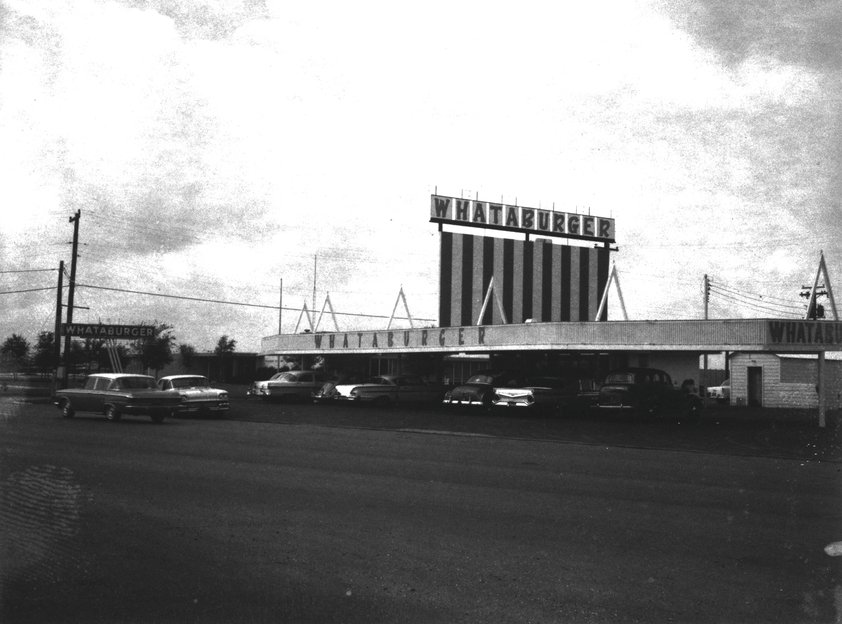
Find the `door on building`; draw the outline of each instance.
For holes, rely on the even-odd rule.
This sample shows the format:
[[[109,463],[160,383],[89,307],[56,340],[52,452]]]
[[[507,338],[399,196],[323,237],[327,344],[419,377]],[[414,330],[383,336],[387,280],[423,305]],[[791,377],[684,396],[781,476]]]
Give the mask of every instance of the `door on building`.
[[[762,406],[762,367],[747,367],[748,391],[748,405],[754,407],[758,407]]]

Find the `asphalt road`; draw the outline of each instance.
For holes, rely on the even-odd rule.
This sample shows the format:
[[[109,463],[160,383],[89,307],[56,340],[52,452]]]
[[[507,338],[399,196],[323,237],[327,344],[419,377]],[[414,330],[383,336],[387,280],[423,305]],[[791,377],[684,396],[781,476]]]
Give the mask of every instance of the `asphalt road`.
[[[604,422],[447,413],[430,410],[354,410],[329,406],[275,405],[237,401],[228,420],[176,419],[157,426],[145,418],[113,424],[92,416],[63,421],[53,406],[6,400],[0,403],[0,522],[3,528],[0,621],[22,622],[838,622],[842,616],[842,569],[823,549],[842,538],[837,434],[793,423],[770,425],[709,420],[694,428],[677,422]]]

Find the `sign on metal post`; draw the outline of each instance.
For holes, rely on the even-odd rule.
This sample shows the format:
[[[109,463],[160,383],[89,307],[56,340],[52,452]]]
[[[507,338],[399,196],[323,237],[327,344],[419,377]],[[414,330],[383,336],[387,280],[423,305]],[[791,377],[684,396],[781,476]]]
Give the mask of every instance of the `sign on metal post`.
[[[153,337],[155,334],[155,327],[147,325],[112,325],[96,324],[74,323],[64,323],[62,326],[62,335],[74,337],[87,338],[118,339],[132,340]]]

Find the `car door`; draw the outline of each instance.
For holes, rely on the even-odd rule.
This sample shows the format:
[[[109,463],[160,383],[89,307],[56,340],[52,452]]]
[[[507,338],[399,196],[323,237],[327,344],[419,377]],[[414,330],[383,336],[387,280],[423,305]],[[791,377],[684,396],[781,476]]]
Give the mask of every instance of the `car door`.
[[[307,373],[302,373],[299,378],[299,386],[297,394],[303,398],[309,398],[315,390],[316,384],[316,376],[312,371]]]
[[[412,402],[424,402],[433,401],[436,397],[435,387],[425,384],[421,378],[417,376],[404,376],[399,378],[399,390],[401,394],[401,400]]]
[[[76,389],[68,393],[72,397],[71,401],[76,411],[95,411],[95,407],[97,403],[96,398],[96,391],[97,383],[102,379],[98,377],[90,376],[86,380],[82,388]]]
[[[95,384],[93,391],[89,395],[89,403],[86,409],[89,411],[93,411],[98,413],[103,411],[105,402],[110,395],[109,389],[111,385],[117,381],[106,378],[97,378]]]
[[[671,377],[665,372],[659,371],[654,374],[653,380],[659,399],[659,405],[671,410],[678,408],[682,400],[682,394],[673,387]]]

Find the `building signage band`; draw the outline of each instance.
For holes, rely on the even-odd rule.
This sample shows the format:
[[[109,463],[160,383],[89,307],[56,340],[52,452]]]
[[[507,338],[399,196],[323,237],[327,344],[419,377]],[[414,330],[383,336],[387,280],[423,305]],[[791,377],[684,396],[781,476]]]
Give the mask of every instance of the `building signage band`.
[[[795,321],[788,321],[768,320],[768,329],[769,343],[773,345],[842,345],[842,322],[801,320]]]
[[[153,326],[117,325],[91,324],[75,323],[64,323],[62,326],[62,334],[66,335],[85,338],[122,339],[136,339],[153,337],[155,331]]]
[[[494,328],[483,326],[462,326],[404,330],[326,333],[312,334],[313,347],[318,350],[357,351],[379,350],[384,352],[392,349],[399,350],[404,348],[437,350],[452,348],[500,347],[506,345],[507,339],[498,334],[490,335]],[[842,322],[816,321],[788,321],[768,320],[766,344],[770,346],[827,345],[842,345]],[[601,348],[609,346],[606,341],[598,341]],[[515,340],[525,338],[520,330]],[[711,342],[719,342],[714,337]]]
[[[476,327],[440,328],[372,332],[351,332],[324,334],[313,334],[315,349],[340,349],[344,350],[375,349],[387,350],[391,348],[412,347],[442,347],[485,346],[486,326]]]
[[[431,195],[431,221],[467,226],[496,229],[550,236],[574,238],[611,243],[615,242],[615,220],[611,218],[517,206],[476,200],[462,199],[444,196]]]

